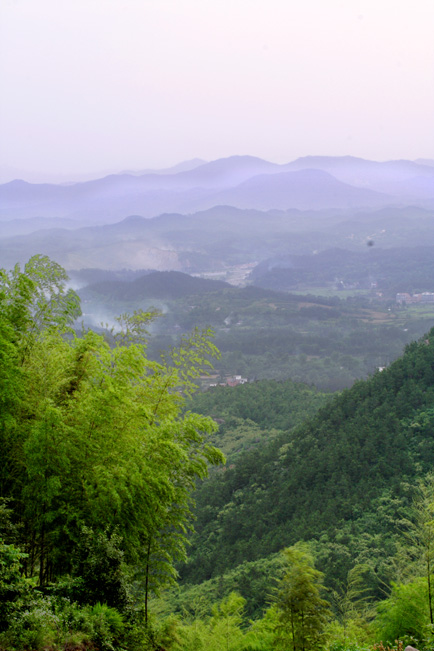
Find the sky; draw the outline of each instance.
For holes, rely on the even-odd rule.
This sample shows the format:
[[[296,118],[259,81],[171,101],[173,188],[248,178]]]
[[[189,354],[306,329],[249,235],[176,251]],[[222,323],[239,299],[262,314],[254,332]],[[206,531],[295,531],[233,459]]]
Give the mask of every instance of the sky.
[[[434,158],[434,0],[0,0],[0,169],[24,170],[73,178],[87,173],[167,167],[196,157],[208,160],[234,155],[253,155],[281,164],[305,155],[352,155],[375,160]]]

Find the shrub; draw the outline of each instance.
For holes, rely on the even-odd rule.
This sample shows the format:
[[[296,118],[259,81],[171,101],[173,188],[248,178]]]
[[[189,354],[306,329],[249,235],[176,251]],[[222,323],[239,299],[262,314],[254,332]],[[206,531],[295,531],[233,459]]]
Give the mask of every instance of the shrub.
[[[74,574],[79,578],[74,579],[70,584],[72,598],[82,604],[96,605],[98,603],[103,603],[122,612],[126,611],[130,605],[130,599],[128,591],[126,574],[123,562],[123,553],[120,547],[122,540],[120,536],[115,533],[110,535],[106,532],[95,533],[92,529],[83,526],[81,538],[74,565]]]
[[[89,619],[92,629],[91,639],[100,651],[114,651],[119,649],[119,643],[122,637],[124,630],[124,622],[120,612],[106,604],[97,603],[88,611],[89,615]]]
[[[21,559],[26,556],[14,545],[6,545],[0,537],[0,632],[4,631],[8,628],[10,619],[17,606],[19,600],[25,597],[29,592],[29,588],[25,580],[21,574]]]
[[[51,599],[36,593],[32,598],[18,601],[14,604],[14,608],[10,615],[7,629],[0,636],[0,645],[4,645],[8,649],[15,649],[19,651],[23,649],[41,649],[54,643],[58,635],[60,619],[53,611]]]
[[[392,584],[392,591],[389,597],[378,605],[378,614],[374,623],[377,638],[385,644],[393,646],[396,640],[404,640],[413,646],[417,646],[417,641],[423,639],[428,631],[429,623],[429,612],[427,594],[427,585],[425,579],[421,578],[407,584]]]

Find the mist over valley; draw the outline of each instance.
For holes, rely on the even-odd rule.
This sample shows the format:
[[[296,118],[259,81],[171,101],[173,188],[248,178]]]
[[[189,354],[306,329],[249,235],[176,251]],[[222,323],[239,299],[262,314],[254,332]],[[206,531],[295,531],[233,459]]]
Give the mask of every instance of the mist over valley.
[[[434,166],[403,160],[380,163],[351,157],[305,157],[280,166],[255,157],[235,156],[210,162],[190,161],[165,171],[111,175],[102,179],[67,185],[31,184],[18,180],[1,186],[0,254],[5,268],[27,260],[36,252],[51,257],[68,270],[71,286],[79,291],[83,304],[81,323],[93,327],[116,326],[116,317],[122,313],[155,308],[163,315],[152,323],[151,354],[175,343],[193,327],[212,327],[223,358],[215,367],[221,383],[234,376],[256,379],[296,379],[329,391],[345,387],[387,365],[401,353],[406,343],[423,334],[432,319],[430,303],[404,307],[396,302],[397,293],[416,294],[434,292]]]
[[[265,1],[136,0],[0,1],[0,142],[0,651],[434,651],[434,96],[432,82],[434,3],[430,0]]]

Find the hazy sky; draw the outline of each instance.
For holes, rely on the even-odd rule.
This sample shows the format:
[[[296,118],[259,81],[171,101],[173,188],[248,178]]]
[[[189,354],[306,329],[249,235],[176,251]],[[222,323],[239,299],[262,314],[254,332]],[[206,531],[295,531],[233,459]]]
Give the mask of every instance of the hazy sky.
[[[286,162],[307,154],[352,155],[378,160],[425,157],[434,159],[434,0],[0,0],[0,166],[64,174],[94,171],[165,167],[196,156],[209,160],[234,154],[256,155],[275,162]]]

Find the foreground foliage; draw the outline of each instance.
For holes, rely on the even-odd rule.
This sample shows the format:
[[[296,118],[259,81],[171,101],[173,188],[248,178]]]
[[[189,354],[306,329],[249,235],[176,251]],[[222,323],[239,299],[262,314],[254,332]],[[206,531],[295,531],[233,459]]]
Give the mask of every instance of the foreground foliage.
[[[152,315],[137,312],[131,317],[123,315],[112,348],[102,336],[89,331],[77,336],[67,327],[80,313],[78,297],[65,287],[66,274],[56,263],[38,255],[21,271],[17,265],[12,272],[0,272],[0,329],[1,347],[0,397],[1,496],[8,498],[22,553],[3,541],[2,557],[13,576],[17,572],[17,558],[23,561],[25,578],[43,589],[65,576],[72,576],[71,595],[94,606],[100,601],[125,613],[133,602],[120,577],[128,570],[145,594],[145,622],[149,594],[175,579],[174,559],[185,558],[185,536],[190,524],[190,497],[196,478],[206,476],[208,465],[222,462],[222,454],[204,440],[216,427],[210,418],[180,411],[185,397],[194,389],[194,380],[217,352],[206,334],[196,331],[157,363],[146,359],[146,326]]]
[[[308,551],[298,547],[287,548],[283,553],[285,558],[285,571],[277,586],[274,596],[274,600],[278,613],[277,639],[282,646],[291,646],[294,651],[308,651],[312,649],[321,649],[324,645],[324,630],[327,619],[330,614],[329,605],[320,595],[322,573],[313,567],[313,560]]]
[[[434,644],[432,621],[434,476],[426,474],[433,464],[433,330],[389,369],[324,404],[324,397],[305,387],[274,383],[221,391],[195,399],[202,415],[186,410],[186,399],[195,389],[194,381],[216,351],[206,334],[196,331],[157,361],[148,359],[146,329],[154,313],[123,315],[109,340],[89,330],[78,335],[70,327],[80,310],[76,295],[66,289],[66,273],[49,259],[37,256],[24,268],[0,273],[0,577],[0,649],[149,650],[268,651],[272,649],[348,651],[401,649],[407,643],[428,651]],[[204,482],[196,493],[199,537],[193,538],[193,554],[181,572],[197,585],[183,585],[178,596],[163,589],[175,583],[177,563],[186,559],[187,536],[191,528],[192,493],[197,481],[206,478],[209,466],[223,461],[223,455],[207,441],[223,440],[231,456],[230,465]],[[222,438],[209,415],[220,421]],[[232,432],[243,444],[231,445]],[[302,423],[303,410],[311,419]]]

